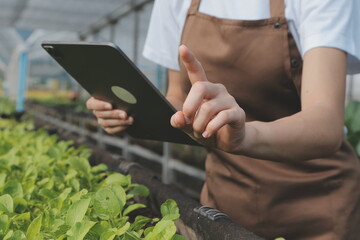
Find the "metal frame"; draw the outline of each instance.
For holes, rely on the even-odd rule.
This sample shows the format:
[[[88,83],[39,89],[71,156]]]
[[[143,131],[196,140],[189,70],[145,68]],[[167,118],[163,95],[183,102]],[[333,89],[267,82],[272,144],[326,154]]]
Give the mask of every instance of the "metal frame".
[[[81,39],[85,39],[90,35],[96,34],[98,32],[102,29],[116,22],[122,18],[127,16],[129,14],[134,12],[138,12],[142,7],[149,3],[153,2],[155,0],[133,0],[119,7],[112,12],[108,14],[101,19],[95,23],[90,25],[87,29],[79,33],[80,40]]]

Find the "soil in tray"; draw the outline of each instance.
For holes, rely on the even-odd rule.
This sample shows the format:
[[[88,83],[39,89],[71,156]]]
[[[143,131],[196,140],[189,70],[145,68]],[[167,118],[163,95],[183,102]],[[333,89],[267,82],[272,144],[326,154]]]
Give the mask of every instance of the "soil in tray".
[[[162,168],[161,164],[157,162],[151,161],[140,156],[135,155],[133,156],[132,157],[132,161],[137,163],[146,168],[149,169],[154,172],[157,176],[161,176]]]
[[[157,218],[161,219],[161,215],[152,210],[150,207],[146,207],[146,208],[139,209],[132,211],[134,212],[129,213],[129,220],[130,222],[134,222],[136,217],[140,215],[141,216],[143,216],[151,218]]]

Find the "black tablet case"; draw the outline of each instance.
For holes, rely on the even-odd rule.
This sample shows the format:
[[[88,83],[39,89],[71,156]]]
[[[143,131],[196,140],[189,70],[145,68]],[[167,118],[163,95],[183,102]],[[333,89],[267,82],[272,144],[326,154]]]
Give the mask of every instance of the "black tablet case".
[[[43,42],[42,47],[83,87],[94,97],[111,103],[116,108],[125,110],[135,119],[134,124],[126,130],[132,137],[146,139],[186,144],[195,145],[200,145],[182,131],[174,128],[170,124],[170,118],[175,113],[175,109],[147,78],[126,55],[122,52],[120,48],[113,44],[108,42]],[[111,86],[118,86],[125,89],[134,95],[137,100],[137,104],[131,104],[121,100],[111,91]]]

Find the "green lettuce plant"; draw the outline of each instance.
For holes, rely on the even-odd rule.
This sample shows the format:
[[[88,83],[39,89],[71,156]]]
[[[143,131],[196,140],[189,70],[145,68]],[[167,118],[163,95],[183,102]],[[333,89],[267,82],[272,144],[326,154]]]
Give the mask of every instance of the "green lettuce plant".
[[[170,199],[163,203],[161,207],[161,218],[154,218],[138,215],[134,218],[128,215],[137,215],[133,212],[146,206],[133,200],[135,196],[148,196],[149,190],[144,186],[131,182],[131,176],[107,171],[106,165],[90,166],[88,159],[91,153],[89,149],[83,147],[77,148],[72,147],[72,141],[61,141],[55,136],[50,136],[43,130],[33,130],[32,124],[28,122],[19,123],[11,120],[0,120],[0,239],[9,240],[41,240],[46,239],[61,240],[65,239],[70,240],[136,240],[140,239],[151,240],[182,240],[186,238],[176,234],[176,227],[174,223],[179,217],[179,210],[175,201]]]

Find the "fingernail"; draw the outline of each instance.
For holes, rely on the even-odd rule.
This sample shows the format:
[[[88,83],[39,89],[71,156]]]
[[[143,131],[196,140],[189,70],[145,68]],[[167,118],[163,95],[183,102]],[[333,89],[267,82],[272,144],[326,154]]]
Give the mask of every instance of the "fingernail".
[[[201,134],[197,132],[195,132],[193,133],[196,138],[201,138]]]
[[[206,131],[204,131],[202,134],[203,138],[207,138],[211,135]]]
[[[112,105],[110,104],[105,104],[104,108],[105,106],[105,109],[112,109]]]
[[[184,116],[185,122],[187,125],[191,123],[191,121],[188,117]]]
[[[126,117],[126,116],[125,112],[121,112],[119,115],[121,119],[125,119]]]

